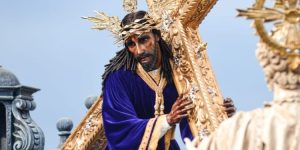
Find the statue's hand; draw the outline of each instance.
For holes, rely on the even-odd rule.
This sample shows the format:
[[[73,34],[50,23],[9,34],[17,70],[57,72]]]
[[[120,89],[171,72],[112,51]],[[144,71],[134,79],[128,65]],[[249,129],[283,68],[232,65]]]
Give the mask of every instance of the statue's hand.
[[[187,112],[193,108],[194,106],[192,102],[193,101],[188,100],[187,97],[179,96],[173,105],[170,113],[168,114],[167,115],[167,121],[170,126],[175,125],[175,124],[180,122],[182,118],[186,117],[187,116]]]
[[[233,102],[231,98],[228,98],[224,99],[224,101],[223,106],[228,116],[228,117],[232,117],[236,112],[236,107],[235,107]]]

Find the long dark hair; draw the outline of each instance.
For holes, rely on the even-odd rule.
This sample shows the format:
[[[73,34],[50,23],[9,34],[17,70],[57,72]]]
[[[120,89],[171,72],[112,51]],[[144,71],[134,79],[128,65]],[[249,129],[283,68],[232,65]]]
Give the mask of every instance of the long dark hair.
[[[117,52],[115,57],[110,60],[108,64],[105,65],[105,71],[103,75],[102,76],[102,89],[103,91],[104,83],[106,78],[110,73],[118,70],[123,68],[125,70],[130,70],[134,72],[135,72],[136,68],[137,62],[134,57],[129,51],[125,44],[125,48]],[[171,47],[163,40],[161,36],[161,32],[158,30],[154,29],[152,30],[153,34],[154,34],[158,35],[159,39],[158,43],[160,47],[161,53],[162,64],[161,65],[161,73],[166,80],[169,84],[173,84],[172,71],[171,65],[169,61],[171,60],[173,56],[172,54]],[[133,22],[134,20],[143,18],[146,14],[146,12],[144,11],[137,11],[139,12],[130,13],[125,16],[121,22],[121,27],[123,27]]]

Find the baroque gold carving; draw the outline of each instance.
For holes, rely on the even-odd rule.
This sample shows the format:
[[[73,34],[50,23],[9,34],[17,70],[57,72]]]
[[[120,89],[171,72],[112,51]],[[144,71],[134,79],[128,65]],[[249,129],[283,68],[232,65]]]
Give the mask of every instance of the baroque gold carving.
[[[137,10],[137,0],[123,0],[123,7],[125,10],[125,11],[129,12],[127,13],[133,12]]]
[[[102,114],[102,97],[99,97],[98,99],[89,110],[86,115],[82,120],[75,130],[72,133],[65,143],[60,149],[63,150],[90,150],[88,149],[95,150],[101,150],[105,148],[106,142],[103,125]],[[95,149],[93,148],[98,147]]]
[[[173,49],[174,61],[174,72],[176,86],[180,94],[186,94],[194,103],[196,107],[190,114],[189,121],[194,135],[198,135],[202,138],[208,135],[215,130],[218,126],[220,122],[227,118],[226,114],[220,105],[224,102],[220,91],[217,85],[214,74],[211,68],[206,52],[206,48],[207,44],[204,44],[201,40],[198,31],[198,29],[194,29],[188,26],[186,27],[183,26],[181,21],[177,19],[172,25],[170,35],[170,41]]]
[[[176,7],[174,7],[172,12],[168,12],[171,24],[169,26],[168,32],[163,32],[163,37],[172,45],[174,58],[173,62],[174,74],[174,78],[179,94],[187,94],[191,100],[193,100],[196,106],[194,111],[189,113],[191,114],[189,118],[190,126],[194,135],[200,135],[205,136],[214,131],[214,130],[222,120],[226,119],[227,115],[219,105],[222,104],[223,100],[221,93],[218,87],[206,53],[206,45],[201,40],[198,30],[199,25],[216,2],[217,1],[201,0],[203,1],[195,0],[182,0],[176,2]],[[159,1],[151,0],[147,1],[150,10],[153,9],[155,3],[160,6]]]
[[[184,6],[179,9],[179,14],[178,14],[182,23],[184,26],[188,26],[195,29],[198,28],[199,25],[204,19],[211,9],[215,4],[218,1],[214,0],[185,0],[182,6]]]

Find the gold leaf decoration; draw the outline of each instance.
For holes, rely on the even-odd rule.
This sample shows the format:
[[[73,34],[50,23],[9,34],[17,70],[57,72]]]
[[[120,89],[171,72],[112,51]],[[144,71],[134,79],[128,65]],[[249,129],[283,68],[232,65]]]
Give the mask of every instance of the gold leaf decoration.
[[[96,24],[91,28],[101,30],[107,29],[112,32],[114,36],[117,40],[121,38],[120,37],[119,35],[121,30],[120,23],[120,19],[119,21],[118,17],[114,16],[111,17],[102,12],[100,12],[96,11],[96,16],[92,17],[83,17],[81,18],[86,19]]]
[[[137,0],[123,0],[123,7],[125,11],[129,13],[134,12],[137,10]]]

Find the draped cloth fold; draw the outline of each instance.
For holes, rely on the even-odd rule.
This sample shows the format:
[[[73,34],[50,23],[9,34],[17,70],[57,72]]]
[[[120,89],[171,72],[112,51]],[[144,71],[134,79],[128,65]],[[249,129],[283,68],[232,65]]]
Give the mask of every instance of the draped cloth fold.
[[[139,150],[144,150],[148,149],[151,150],[155,150],[157,148],[160,132],[161,130],[163,117],[165,117],[164,115],[162,116],[158,116],[160,117],[153,118],[148,121],[148,124],[144,133],[144,135],[141,143],[139,147]]]
[[[163,137],[159,139],[161,129],[161,125],[164,115],[154,116],[154,109],[156,94],[145,82],[139,75],[134,72],[121,69],[114,72],[109,75],[104,82],[103,100],[102,113],[105,132],[108,142],[106,149],[129,149],[157,149],[168,149],[175,150],[180,149],[177,143],[173,138],[171,128]],[[164,108],[163,113],[168,114],[171,110],[171,108],[178,96],[175,86],[167,83],[163,89]],[[182,135],[191,137],[191,134],[186,119],[183,119],[180,125]]]
[[[291,102],[279,105],[275,103],[268,104],[263,108],[257,109],[250,112],[240,112],[236,114],[232,117],[222,122],[218,129],[201,143],[199,149],[204,150],[208,150],[212,149],[217,150],[282,150],[299,150],[300,146],[299,142],[300,140],[300,103],[289,103]]]

